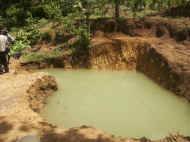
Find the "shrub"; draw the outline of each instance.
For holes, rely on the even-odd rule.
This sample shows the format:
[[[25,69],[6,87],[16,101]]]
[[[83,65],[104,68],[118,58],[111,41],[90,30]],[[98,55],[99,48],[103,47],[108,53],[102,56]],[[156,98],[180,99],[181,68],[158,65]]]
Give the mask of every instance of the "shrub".
[[[30,48],[31,46],[32,45],[36,43],[40,38],[40,32],[35,28],[32,27],[34,26],[29,26],[31,27],[24,28],[16,32],[15,37],[16,37],[16,41],[15,42],[11,48],[11,53],[9,54],[14,55],[16,53],[20,53],[26,48]]]
[[[26,28],[26,32],[28,33],[27,38],[30,42],[31,45],[33,45],[40,39],[41,35],[41,34],[37,27],[35,26],[31,26]]]
[[[26,21],[27,17],[31,17],[31,15],[32,15],[30,11],[25,11],[25,9],[23,8],[18,7],[15,5],[12,6],[6,9],[6,18],[7,18],[6,22],[8,26],[14,26],[12,25],[17,26],[22,26],[26,24]]]
[[[51,2],[43,5],[43,9],[45,13],[45,17],[48,18],[53,19],[56,18],[54,19],[61,17],[62,15],[62,13],[60,5],[59,5],[55,2]]]
[[[57,50],[54,50],[50,52],[39,52],[25,53],[22,57],[22,61],[23,63],[36,62],[40,62],[53,59],[58,57],[62,56],[62,52],[61,52]]]
[[[75,0],[63,0],[62,4],[61,5],[62,12],[63,16],[66,16],[70,13],[74,11],[73,8],[74,10],[73,6],[75,2]]]
[[[45,32],[41,34],[41,40],[44,41],[49,42],[47,43],[51,42],[51,35],[47,32]]]
[[[75,29],[75,33],[77,37],[78,41],[72,46],[75,48],[85,48],[83,49],[88,48],[91,46],[89,46],[90,44],[90,34],[87,28],[85,27],[80,27],[77,29]]]
[[[70,33],[75,36],[78,40],[73,46],[73,48],[88,48],[90,43],[90,31],[88,25],[84,22],[77,21],[76,18],[75,18],[71,15],[72,16],[68,16],[64,19],[63,20],[63,26],[66,33]]]
[[[29,48],[30,46],[28,43],[21,40],[17,40],[11,48],[10,56],[11,55],[12,56],[16,54],[21,53],[25,48]]]

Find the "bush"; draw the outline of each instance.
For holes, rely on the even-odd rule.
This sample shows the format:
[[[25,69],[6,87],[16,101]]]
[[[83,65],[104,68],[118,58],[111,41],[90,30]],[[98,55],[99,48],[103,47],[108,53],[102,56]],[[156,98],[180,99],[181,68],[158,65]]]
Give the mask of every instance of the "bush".
[[[12,25],[17,26],[22,26],[26,24],[26,21],[27,17],[31,17],[33,15],[29,12],[31,11],[25,11],[25,9],[23,8],[17,7],[14,5],[12,6],[7,9],[6,10],[6,18],[7,18],[6,22],[8,26],[14,26]]]
[[[78,40],[75,44],[75,45],[72,46],[75,48],[85,48],[83,49],[91,47],[90,46],[90,33],[89,33],[87,28],[85,27],[79,27],[79,28],[75,30],[75,34],[76,34]]]
[[[12,56],[19,53],[23,53],[22,52],[25,48],[29,48],[30,47],[28,43],[21,40],[17,40],[11,48],[11,49],[10,55]]]
[[[58,18],[62,16],[62,12],[60,7],[61,6],[55,3],[57,2],[52,2],[50,3],[44,4],[43,6],[43,10],[45,13],[45,17],[50,19],[54,19]]]
[[[75,0],[64,0],[61,5],[62,12],[63,16],[67,16],[69,13],[73,12],[73,8],[74,10],[73,6],[75,2]]]
[[[40,39],[41,35],[38,29],[37,31],[37,28],[34,28],[33,23],[32,25],[26,28],[24,28],[16,32],[15,37],[16,37],[16,41],[15,42],[11,48],[11,53],[9,54],[13,55],[17,53],[21,53],[24,49],[29,48],[34,44]]]
[[[24,63],[35,62],[39,62],[49,60],[62,56],[62,52],[61,52],[57,50],[54,50],[50,52],[37,52],[27,53],[22,56],[22,62]]]
[[[63,18],[63,26],[66,33],[69,33],[75,36],[78,40],[73,46],[73,48],[88,48],[90,44],[90,31],[88,25],[86,23],[82,22],[80,24],[76,22],[80,22],[76,20],[75,19],[75,18],[71,16],[67,16],[64,20]]]
[[[47,32],[45,32],[41,34],[41,40],[44,41],[49,42],[47,43],[51,42],[51,35]]]
[[[35,25],[31,25],[31,26],[26,28],[25,30],[28,34],[27,33],[27,38],[30,42],[31,45],[33,45],[40,39],[41,35],[40,31],[38,29]]]

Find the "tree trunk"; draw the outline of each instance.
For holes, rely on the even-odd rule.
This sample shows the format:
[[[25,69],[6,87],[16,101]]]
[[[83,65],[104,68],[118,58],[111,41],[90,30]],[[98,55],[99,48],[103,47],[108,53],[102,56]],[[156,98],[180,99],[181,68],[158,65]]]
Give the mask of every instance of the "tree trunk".
[[[120,16],[120,0],[115,0],[115,17],[117,20]]]

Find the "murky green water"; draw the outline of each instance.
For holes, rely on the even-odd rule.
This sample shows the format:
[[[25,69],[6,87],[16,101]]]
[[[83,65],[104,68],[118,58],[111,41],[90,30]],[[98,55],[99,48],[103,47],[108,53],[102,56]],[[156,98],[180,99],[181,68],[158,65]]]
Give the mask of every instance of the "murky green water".
[[[143,74],[132,71],[123,71],[119,72],[105,71],[98,71],[82,70],[74,71],[52,70],[48,70],[48,72],[56,77],[59,84],[59,91],[53,96],[49,98],[48,103],[41,114],[50,122],[67,128],[83,125],[88,125],[99,128],[107,132],[118,136],[137,137],[147,136],[147,137],[155,139],[164,137],[170,133],[179,132],[185,135],[190,135],[190,104],[184,100],[177,97],[171,93],[160,87],[143,75]]]

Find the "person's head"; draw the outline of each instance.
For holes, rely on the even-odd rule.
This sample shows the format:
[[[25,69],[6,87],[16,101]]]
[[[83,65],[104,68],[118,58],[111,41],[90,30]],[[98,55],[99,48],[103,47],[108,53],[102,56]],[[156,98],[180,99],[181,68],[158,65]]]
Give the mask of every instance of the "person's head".
[[[0,34],[3,35],[7,35],[8,34],[8,30],[5,28],[1,30]]]

